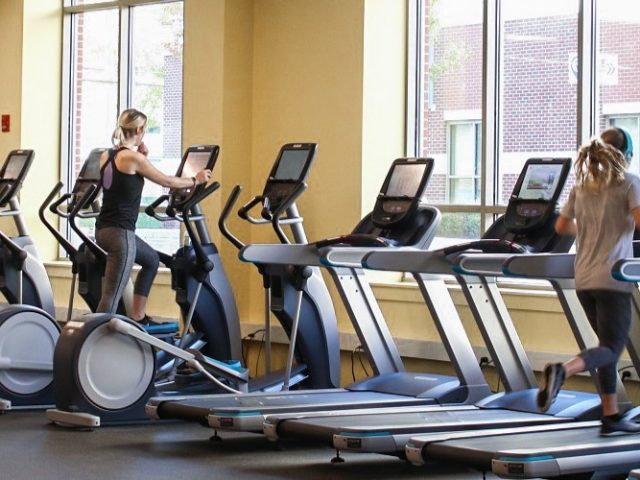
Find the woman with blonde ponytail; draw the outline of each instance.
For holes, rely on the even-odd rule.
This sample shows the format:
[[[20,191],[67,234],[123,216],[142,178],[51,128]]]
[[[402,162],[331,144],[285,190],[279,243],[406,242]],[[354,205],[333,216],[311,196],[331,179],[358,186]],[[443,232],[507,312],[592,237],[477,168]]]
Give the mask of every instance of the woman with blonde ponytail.
[[[142,266],[134,285],[133,311],[128,313],[132,319],[147,324],[155,323],[146,315],[146,302],[159,265],[158,254],[150,246],[134,233],[145,179],[172,189],[180,189],[189,188],[208,181],[211,174],[210,170],[202,170],[190,179],[166,175],[154,167],[147,157],[149,152],[143,141],[148,117],[136,109],[127,109],[120,114],[117,126],[112,135],[113,148],[104,153],[100,161],[103,196],[102,208],[96,222],[96,240],[99,246],[108,252],[100,302],[97,309],[98,312],[114,313],[130,276],[134,262]]]
[[[575,163],[576,182],[556,223],[556,231],[560,234],[576,235],[575,281],[578,298],[599,340],[598,346],[584,350],[565,363],[546,364],[544,371],[544,379],[537,398],[539,408],[544,412],[550,407],[565,379],[579,372],[597,369],[602,409],[601,435],[605,436],[634,433],[640,433],[640,425],[619,412],[616,392],[617,382],[617,361],[628,339],[631,317],[631,291],[635,284],[618,281],[611,276],[611,268],[618,259],[633,257],[632,241],[635,228],[640,228],[640,177],[626,171],[633,153],[632,139],[627,132],[618,128],[610,128],[581,148]]]

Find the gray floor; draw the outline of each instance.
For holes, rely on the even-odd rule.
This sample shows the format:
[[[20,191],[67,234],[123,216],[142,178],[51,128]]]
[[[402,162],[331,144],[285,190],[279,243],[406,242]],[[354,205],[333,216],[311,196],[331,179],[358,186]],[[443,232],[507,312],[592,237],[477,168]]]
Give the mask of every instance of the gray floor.
[[[14,412],[0,416],[0,480],[17,480],[134,479],[138,480],[187,479],[192,480],[226,478],[235,480],[252,479],[371,479],[401,479],[460,480],[484,478],[480,472],[445,465],[417,468],[397,459],[378,455],[362,454],[346,454],[344,464],[330,464],[334,452],[328,448],[297,442],[286,442],[279,451],[261,436],[246,434],[223,433],[224,441],[215,443],[207,440],[213,431],[200,426],[180,423],[104,428],[90,432],[66,430],[48,424],[42,412]],[[488,474],[486,478],[495,479],[493,475]]]

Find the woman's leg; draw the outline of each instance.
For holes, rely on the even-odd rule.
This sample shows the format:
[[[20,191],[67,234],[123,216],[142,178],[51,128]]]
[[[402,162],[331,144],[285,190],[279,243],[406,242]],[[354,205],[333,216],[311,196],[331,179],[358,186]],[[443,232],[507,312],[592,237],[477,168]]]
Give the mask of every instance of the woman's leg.
[[[131,314],[132,318],[137,321],[144,319],[146,315],[146,304],[151,287],[156,276],[159,265],[159,255],[154,249],[138,236],[136,234],[135,239],[136,250],[135,263],[142,267],[136,279],[134,287],[133,311]]]
[[[618,411],[616,391],[617,385],[617,361],[627,340],[629,331],[631,309],[631,298],[629,293],[604,290],[585,290],[577,292],[578,298],[592,327],[599,339],[599,346],[585,350],[562,365],[558,364],[550,364],[545,367],[543,384],[538,395],[538,405],[544,412],[549,408],[565,379],[582,371],[597,369],[599,388],[604,416],[616,415]]]
[[[105,271],[102,283],[102,294],[96,312],[115,313],[118,305],[130,276],[135,256],[135,245],[134,232],[114,227],[107,227],[96,230],[96,240],[99,246],[107,252]]]
[[[591,292],[595,302],[596,322],[594,329],[598,335],[599,346],[582,351],[579,356],[584,360],[586,370],[597,369],[599,384],[599,390],[602,397],[603,415],[608,416],[618,414],[617,398],[616,394],[618,377],[617,364],[619,357],[628,339],[631,317],[631,297],[629,293],[603,290],[596,290]]]

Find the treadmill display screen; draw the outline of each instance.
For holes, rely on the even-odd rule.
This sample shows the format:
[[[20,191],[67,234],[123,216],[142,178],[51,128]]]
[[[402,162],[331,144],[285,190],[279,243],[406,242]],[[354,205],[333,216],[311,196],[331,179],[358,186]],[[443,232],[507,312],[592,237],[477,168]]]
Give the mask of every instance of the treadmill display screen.
[[[309,155],[309,150],[284,150],[279,158],[274,177],[277,180],[287,180],[300,181]]]
[[[414,198],[418,192],[426,166],[426,164],[399,164],[394,167],[385,196],[394,197],[405,197]]]
[[[556,191],[560,179],[563,166],[560,164],[530,164],[525,172],[525,176],[519,191],[516,195],[518,199],[535,200],[540,200],[547,201],[551,199]]]
[[[22,171],[24,167],[28,157],[28,155],[20,154],[15,154],[10,157],[7,161],[6,166],[3,177],[5,179],[17,179]]]
[[[206,168],[208,165],[209,160],[211,156],[211,152],[197,152],[193,151],[188,154],[181,172],[181,178],[190,178],[196,176],[196,173]]]

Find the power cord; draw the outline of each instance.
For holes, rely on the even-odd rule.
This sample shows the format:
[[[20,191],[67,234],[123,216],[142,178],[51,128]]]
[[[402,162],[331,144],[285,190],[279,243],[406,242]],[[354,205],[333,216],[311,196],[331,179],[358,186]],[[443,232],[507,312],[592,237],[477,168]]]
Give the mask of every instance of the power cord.
[[[265,328],[261,328],[249,333],[242,338],[242,347],[241,352],[243,364],[245,366],[247,365],[248,357],[247,359],[250,346],[245,340],[253,340],[258,334],[262,333],[261,346],[265,339]],[[247,344],[245,348],[245,343]]]
[[[355,362],[356,354],[361,353],[363,354],[364,352],[362,345],[358,345],[352,350],[351,355],[351,368],[352,378],[354,382],[356,381],[355,366]],[[366,377],[370,376],[368,370],[366,367],[362,358],[362,355],[358,355],[358,360],[363,371]]]

